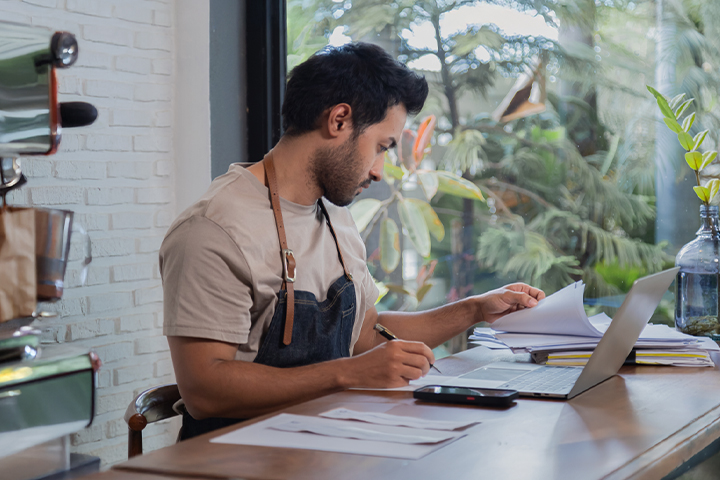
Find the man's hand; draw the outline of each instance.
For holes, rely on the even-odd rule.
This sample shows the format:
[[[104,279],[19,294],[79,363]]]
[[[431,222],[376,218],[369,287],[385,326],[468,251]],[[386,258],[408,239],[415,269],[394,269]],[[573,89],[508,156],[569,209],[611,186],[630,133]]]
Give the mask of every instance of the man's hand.
[[[522,309],[533,307],[546,296],[543,291],[523,283],[514,283],[472,298],[477,302],[478,312],[476,321],[485,321],[491,323],[505,315]]]
[[[408,385],[409,381],[417,379],[427,374],[431,365],[435,360],[431,349],[421,342],[398,340],[392,340],[381,344],[364,353],[345,360],[347,387],[394,388]]]

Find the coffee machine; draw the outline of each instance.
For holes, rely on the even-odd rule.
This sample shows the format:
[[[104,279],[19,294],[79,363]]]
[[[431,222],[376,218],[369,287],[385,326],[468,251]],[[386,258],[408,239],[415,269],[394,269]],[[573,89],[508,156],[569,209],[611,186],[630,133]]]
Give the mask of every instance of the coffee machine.
[[[1,476],[20,480],[55,475],[72,467],[68,435],[90,425],[93,419],[96,378],[100,363],[96,355],[86,350],[62,346],[42,346],[40,342],[41,312],[0,323],[0,466]],[[90,125],[97,116],[97,111],[91,104],[80,102],[58,103],[56,70],[71,67],[78,57],[78,44],[73,34],[0,21],[0,198],[3,208],[7,208],[7,194],[29,182],[22,170],[22,157],[28,155],[52,155],[61,143],[62,129]],[[37,277],[37,301],[57,301],[62,297],[64,276],[73,228],[73,212],[53,209],[33,208],[35,212],[35,261]],[[91,260],[87,238],[85,265]]]

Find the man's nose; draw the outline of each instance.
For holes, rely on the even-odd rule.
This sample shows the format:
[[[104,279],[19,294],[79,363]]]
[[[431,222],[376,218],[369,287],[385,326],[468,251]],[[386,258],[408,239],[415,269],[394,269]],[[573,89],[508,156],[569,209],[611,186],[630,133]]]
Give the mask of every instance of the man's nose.
[[[384,155],[380,155],[373,165],[369,173],[370,178],[375,182],[379,182],[382,178],[384,167]]]

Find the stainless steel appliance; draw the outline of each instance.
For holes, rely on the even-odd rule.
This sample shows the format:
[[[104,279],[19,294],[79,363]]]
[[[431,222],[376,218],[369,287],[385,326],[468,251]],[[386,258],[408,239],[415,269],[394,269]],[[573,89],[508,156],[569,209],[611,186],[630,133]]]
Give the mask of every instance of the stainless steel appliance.
[[[93,420],[96,376],[100,363],[96,355],[86,350],[61,346],[44,346],[40,344],[40,332],[29,325],[41,315],[0,323],[0,476],[22,480],[54,475],[70,466],[68,435],[89,425]],[[61,140],[62,128],[90,125],[98,114],[92,105],[80,102],[58,103],[56,69],[70,67],[78,57],[78,43],[72,34],[0,21],[0,198],[5,208],[7,193],[24,185],[28,180],[22,172],[20,157],[24,155],[50,155],[56,151]],[[43,301],[53,301],[62,298],[64,277],[71,237],[73,212],[36,208],[36,261],[38,282],[37,299]],[[90,260],[89,250],[86,254],[86,264]]]

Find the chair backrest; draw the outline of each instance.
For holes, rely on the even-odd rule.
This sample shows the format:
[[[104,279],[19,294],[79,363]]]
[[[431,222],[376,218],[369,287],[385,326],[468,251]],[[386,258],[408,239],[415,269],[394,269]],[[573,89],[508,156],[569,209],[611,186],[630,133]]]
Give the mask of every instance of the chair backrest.
[[[128,446],[128,458],[141,454],[143,450],[142,443],[142,431],[147,424],[156,422],[179,414],[173,410],[173,406],[181,397],[176,383],[151,388],[142,392],[131,402],[126,411],[124,418],[129,427]]]

